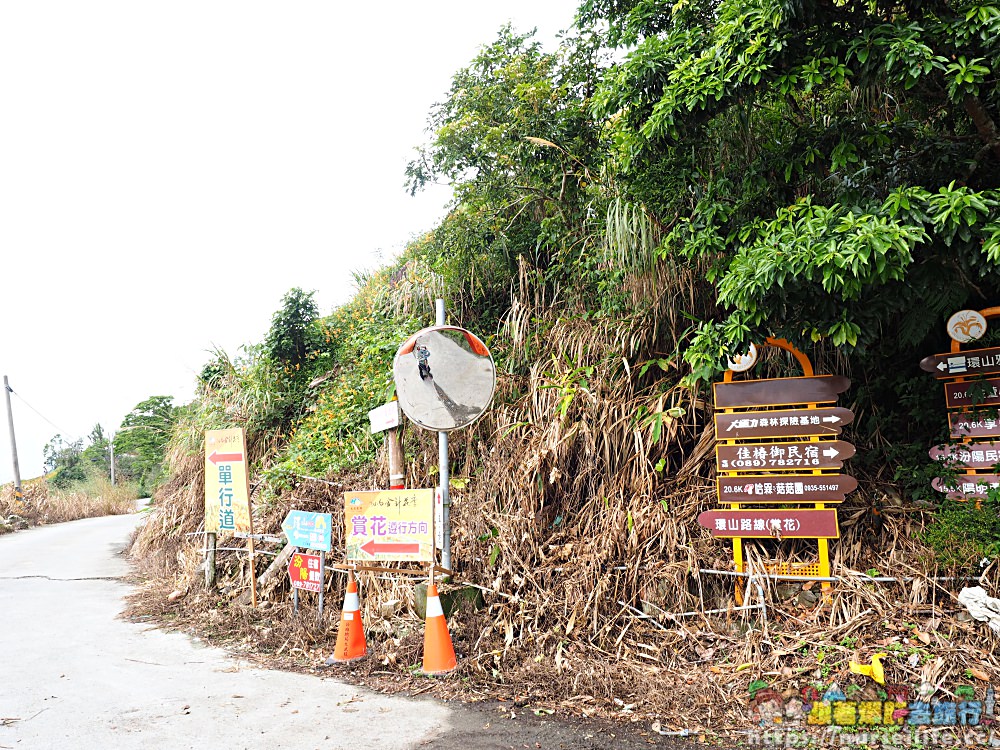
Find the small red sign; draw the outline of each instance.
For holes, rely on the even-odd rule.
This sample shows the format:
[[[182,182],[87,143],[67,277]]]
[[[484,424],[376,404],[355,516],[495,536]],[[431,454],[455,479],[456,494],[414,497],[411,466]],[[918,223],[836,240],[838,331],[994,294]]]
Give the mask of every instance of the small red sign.
[[[972,408],[980,406],[987,406],[1000,404],[1000,377],[967,381],[949,382],[944,383],[946,404],[950,408]]]
[[[323,577],[321,567],[321,556],[302,553],[294,553],[288,563],[288,571],[292,587],[294,588],[319,593],[323,587]]]
[[[712,510],[701,513],[698,518],[699,524],[710,530],[714,537],[735,538],[839,538],[839,530],[836,510],[830,509],[806,510],[789,510]]]

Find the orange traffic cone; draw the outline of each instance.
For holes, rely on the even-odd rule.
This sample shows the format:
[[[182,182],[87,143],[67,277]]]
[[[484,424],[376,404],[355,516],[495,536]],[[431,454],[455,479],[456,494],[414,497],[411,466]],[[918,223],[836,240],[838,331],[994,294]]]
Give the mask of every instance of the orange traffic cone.
[[[426,600],[426,615],[424,649],[422,672],[429,675],[448,673],[457,667],[457,660],[450,636],[440,600],[436,584],[432,581],[428,586]]]
[[[357,583],[352,572],[350,572],[334,653],[327,659],[327,665],[336,662],[349,662],[366,656],[367,647],[361,615]]]

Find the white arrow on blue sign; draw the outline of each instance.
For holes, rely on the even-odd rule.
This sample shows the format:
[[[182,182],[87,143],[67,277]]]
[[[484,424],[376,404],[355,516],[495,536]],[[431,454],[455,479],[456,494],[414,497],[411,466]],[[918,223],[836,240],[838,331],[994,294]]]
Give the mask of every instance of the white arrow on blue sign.
[[[301,548],[331,552],[332,515],[328,513],[316,513],[293,510],[288,513],[282,524],[282,529],[291,544]]]

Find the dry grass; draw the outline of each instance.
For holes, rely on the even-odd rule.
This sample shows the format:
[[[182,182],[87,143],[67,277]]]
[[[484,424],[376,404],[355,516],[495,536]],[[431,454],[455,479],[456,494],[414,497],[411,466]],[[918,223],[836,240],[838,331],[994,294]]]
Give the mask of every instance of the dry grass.
[[[13,485],[5,485],[0,492],[0,521],[11,516],[22,518],[30,525],[57,523],[85,518],[132,513],[135,509],[135,488],[128,485],[111,486],[108,480],[99,477],[89,479],[86,483],[73,490],[60,490],[52,488],[43,481],[23,484],[24,501],[15,498]]]
[[[883,478],[869,478],[840,511],[842,538],[832,545],[834,574],[843,578],[826,601],[773,581],[763,589],[766,617],[758,610],[734,611],[734,580],[699,571],[732,569],[731,549],[696,523],[697,514],[716,505],[711,400],[678,384],[683,371],[672,356],[684,342],[683,322],[664,311],[694,302],[693,276],[654,286],[630,281],[640,311],[619,321],[585,319],[572,306],[553,305],[525,271],[505,327],[493,345],[509,352],[515,374],[501,374],[492,410],[472,428],[452,435],[452,477],[467,483],[452,490],[452,547],[457,580],[483,589],[486,608],[452,617],[449,625],[460,659],[459,678],[434,681],[434,693],[474,698],[491,695],[574,713],[659,718],[668,726],[719,730],[745,726],[750,719],[747,688],[756,679],[786,692],[836,679],[843,685],[864,680],[848,673],[849,660],[867,662],[875,650],[891,652],[885,666],[889,680],[912,685],[932,675],[945,692],[968,680],[966,669],[1000,679],[997,639],[980,623],[963,622],[955,596],[963,581],[933,581],[932,554],[916,540],[927,519],[924,510],[880,489]],[[315,627],[309,596],[301,620],[289,616],[287,580],[280,576],[260,593],[266,605],[255,613],[232,602],[248,583],[244,554],[219,552],[222,599],[199,592],[200,537],[184,536],[201,528],[203,513],[201,456],[175,456],[173,481],[157,496],[157,508],[132,550],[149,573],[166,578],[137,595],[132,611],[201,630],[239,649],[255,648],[284,663],[310,668],[334,646],[336,613],[344,594],[344,578],[335,574],[326,598],[331,612]],[[412,581],[364,574],[359,578],[371,656],[365,662],[334,670],[405,690],[427,685],[412,673],[419,662],[421,624],[413,612]],[[339,530],[343,489],[386,485],[385,468],[373,468],[371,476],[329,476],[329,483],[304,481],[256,517],[257,530],[275,534],[288,508],[332,512]],[[432,486],[438,455],[436,436],[407,427],[408,486]],[[750,565],[815,560],[816,550],[806,541],[747,545]],[[818,372],[844,372],[844,363],[821,351],[813,360]],[[877,585],[861,572],[873,567],[902,581]],[[876,535],[869,509],[878,501],[885,523]],[[653,358],[674,363],[642,375],[640,364]],[[175,586],[188,591],[187,599],[167,604],[164,595]],[[995,596],[1000,584],[995,568],[982,583]],[[674,616],[712,609],[730,610],[722,615]],[[788,365],[776,359],[765,366],[778,373]],[[334,537],[334,560],[344,541]]]

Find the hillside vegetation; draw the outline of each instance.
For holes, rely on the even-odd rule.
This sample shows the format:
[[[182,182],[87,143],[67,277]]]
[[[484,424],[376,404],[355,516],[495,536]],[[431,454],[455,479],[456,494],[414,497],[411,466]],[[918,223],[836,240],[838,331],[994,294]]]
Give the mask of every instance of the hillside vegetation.
[[[745,720],[748,684],[797,690],[809,682],[849,681],[848,660],[868,661],[875,647],[906,657],[886,662],[893,680],[914,684],[924,675],[955,686],[973,671],[997,679],[996,638],[983,626],[956,620],[955,585],[928,576],[980,574],[979,561],[1000,551],[996,510],[948,503],[929,486],[935,472],[926,450],[948,438],[941,386],[916,366],[922,357],[949,349],[943,323],[955,310],[1000,304],[1000,88],[1000,8],[987,2],[897,2],[589,0],[559,50],[544,50],[530,35],[503,28],[453,80],[446,96],[430,114],[431,137],[407,171],[409,188],[446,180],[456,189],[450,214],[388,266],[358,280],[353,300],[324,317],[303,289],[287,294],[264,341],[234,357],[219,351],[201,374],[199,396],[174,433],[166,482],[132,552],[189,597],[162,612],[183,619],[201,612],[215,634],[236,633],[267,651],[328,649],[331,628],[288,627],[287,582],[263,591],[269,610],[218,609],[246,584],[242,556],[221,552],[222,594],[198,593],[204,429],[240,426],[247,430],[257,530],[275,534],[289,507],[342,513],[342,491],[388,485],[382,437],[369,435],[366,413],[392,396],[391,359],[400,342],[433,320],[433,299],[447,299],[450,320],[483,336],[496,358],[499,384],[491,410],[472,427],[451,437],[455,579],[483,587],[486,607],[450,622],[468,685],[576,712],[623,709],[715,729]],[[854,384],[840,401],[857,415],[845,437],[859,449],[847,468],[860,484],[840,510],[842,537],[831,545],[837,584],[830,604],[798,586],[764,590],[768,610],[674,619],[663,615],[732,605],[734,581],[698,571],[732,568],[731,550],[695,522],[715,502],[711,390],[730,356],[769,336],[785,338],[809,355],[818,373],[848,374]],[[409,607],[410,583],[361,578],[372,656],[366,669],[408,678],[419,653],[420,623]],[[406,427],[407,487],[432,487],[438,474],[435,437]],[[749,545],[750,562],[811,560],[809,541]],[[801,374],[793,359],[772,352],[754,373],[759,377]],[[342,598],[344,580],[335,576],[328,602]],[[990,563],[985,583],[997,595],[997,567]],[[875,585],[865,572],[901,579]]]

